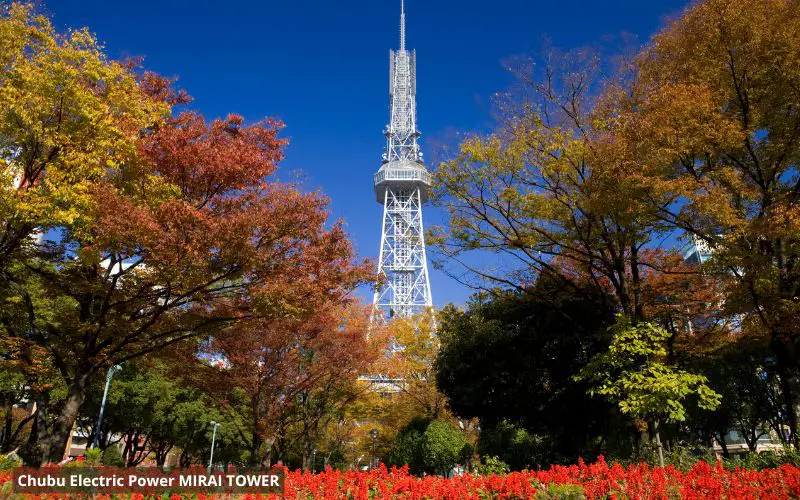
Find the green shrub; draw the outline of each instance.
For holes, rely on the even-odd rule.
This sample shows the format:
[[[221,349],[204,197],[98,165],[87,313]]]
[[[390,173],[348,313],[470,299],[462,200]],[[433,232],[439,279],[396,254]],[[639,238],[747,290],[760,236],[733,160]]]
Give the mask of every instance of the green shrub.
[[[430,420],[424,419],[416,419],[400,430],[397,435],[387,458],[387,464],[401,467],[407,463],[409,466],[409,471],[414,474],[420,474],[424,471],[425,465],[421,453],[421,444],[423,434],[430,423]]]
[[[447,474],[451,468],[460,463],[466,462],[472,453],[472,449],[461,431],[453,427],[450,423],[440,420],[415,419],[398,433],[387,460],[389,465],[401,466],[408,463],[410,473],[417,474],[425,473],[432,474]]]
[[[743,456],[729,458],[721,460],[725,469],[730,470],[737,468],[756,470],[760,470],[776,468],[784,464],[790,464],[800,467],[800,452],[792,448],[787,447],[777,451],[763,451],[759,453],[749,453]],[[665,465],[671,465],[677,469],[685,472],[692,468],[699,460],[711,464],[715,464],[718,460],[713,454],[710,448],[703,449],[695,445],[679,443],[663,448]],[[652,466],[658,465],[658,452],[654,444],[647,444],[640,447],[636,453],[625,459],[607,458],[609,462],[618,462],[625,466],[644,462]]]
[[[0,455],[0,471],[4,472],[9,471],[14,468],[22,465],[22,461],[19,457],[14,454],[10,454],[6,455]]]
[[[434,420],[429,424],[422,437],[422,447],[421,452],[423,461],[428,472],[437,474],[446,475],[450,469],[459,464],[465,447],[468,443],[462,432],[457,429],[447,422],[439,420]]]
[[[479,464],[476,469],[477,473],[481,475],[497,474],[500,475],[510,473],[510,467],[497,456],[489,456],[484,458],[483,463]]]
[[[543,457],[537,455],[537,439],[523,428],[506,421],[502,421],[493,426],[482,429],[478,443],[478,454],[485,456],[494,456],[507,463],[512,470],[522,470],[543,462]]]
[[[777,468],[784,464],[790,464],[796,466],[800,466],[800,452],[792,448],[786,447],[781,450],[776,452],[771,451],[764,451],[760,453],[749,453],[743,457],[736,457],[724,460],[723,464],[726,469],[731,470],[738,468],[758,470]]]
[[[671,465],[677,469],[685,472],[692,468],[698,461],[705,461],[706,463],[713,464],[717,461],[710,449],[701,447],[687,443],[680,442],[671,444],[669,447],[664,446],[663,451],[665,465]],[[642,445],[630,456],[626,458],[607,457],[608,462],[618,462],[625,466],[630,465],[635,465],[643,462],[653,466],[659,466],[659,460],[657,446],[653,443],[647,443]]]
[[[101,463],[106,466],[123,467],[125,466],[125,460],[121,453],[119,449],[116,445],[112,445],[102,452]]]
[[[85,452],[84,459],[85,465],[90,466],[95,466],[101,464],[102,452],[99,448],[88,448]]]

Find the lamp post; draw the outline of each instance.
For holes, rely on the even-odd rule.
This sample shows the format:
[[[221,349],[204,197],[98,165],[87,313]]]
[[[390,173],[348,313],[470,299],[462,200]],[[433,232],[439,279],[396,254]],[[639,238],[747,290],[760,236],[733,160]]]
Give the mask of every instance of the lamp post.
[[[213,466],[213,459],[215,444],[215,440],[217,429],[221,424],[215,421],[211,421],[210,423],[213,427],[212,438],[211,448],[209,462],[209,474],[211,474]]]
[[[377,464],[376,449],[376,442],[378,435],[378,430],[374,428],[370,431],[370,435],[372,439],[372,458],[371,460],[372,468],[376,468]]]
[[[311,470],[312,468],[312,474],[316,473],[315,472],[316,458],[317,450],[315,447],[312,452],[312,465]]]
[[[97,423],[95,427],[94,434],[90,448],[94,448],[97,447],[98,442],[101,430],[101,426],[103,421],[104,411],[111,382],[114,374],[122,369],[121,365],[117,364],[110,367],[107,374],[105,387],[98,418]]]

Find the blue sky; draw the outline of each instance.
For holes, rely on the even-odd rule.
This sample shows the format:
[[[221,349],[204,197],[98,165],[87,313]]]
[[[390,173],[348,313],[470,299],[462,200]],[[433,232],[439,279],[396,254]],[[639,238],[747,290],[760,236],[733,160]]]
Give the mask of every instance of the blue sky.
[[[398,47],[399,0],[343,0],[339,2],[314,0],[246,0],[219,2],[176,0],[86,0],[45,0],[43,6],[59,30],[87,25],[106,46],[110,57],[145,56],[145,67],[175,78],[195,99],[191,106],[211,119],[234,111],[253,121],[272,115],[286,122],[285,136],[291,139],[282,171],[301,171],[307,189],[320,189],[330,197],[332,217],[344,219],[360,257],[375,257],[379,246],[381,210],[372,191],[372,175],[379,167],[383,144],[382,130],[388,120],[388,49]],[[406,0],[407,45],[417,50],[418,118],[426,158],[436,158],[441,143],[451,143],[456,134],[488,130],[491,126],[490,96],[513,83],[500,61],[516,54],[538,54],[545,39],[564,50],[623,33],[634,34],[643,43],[671,17],[681,12],[688,0],[571,0],[543,2],[538,0]],[[472,291],[435,270],[430,271],[434,304],[463,303]],[[424,214],[427,226],[441,222],[440,213],[430,209]]]

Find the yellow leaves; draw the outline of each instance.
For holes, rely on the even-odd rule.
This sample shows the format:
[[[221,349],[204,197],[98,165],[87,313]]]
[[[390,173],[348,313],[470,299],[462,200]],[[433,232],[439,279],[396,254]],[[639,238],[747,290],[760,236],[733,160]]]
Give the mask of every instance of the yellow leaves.
[[[641,146],[656,163],[659,156],[663,162],[671,158],[700,156],[709,151],[741,143],[742,135],[736,123],[720,112],[720,102],[715,102],[708,87],[704,85],[676,83],[667,83],[650,91],[635,113],[631,117],[628,132],[636,135],[642,142]]]
[[[800,205],[796,204],[779,204],[771,208],[763,217],[752,222],[748,229],[750,233],[763,235],[764,238],[768,237],[776,239],[782,239],[790,243],[800,237]]]
[[[478,136],[474,136],[464,141],[460,146],[461,156],[467,160],[467,161],[481,163],[489,162],[496,158],[500,148],[500,142],[498,138],[493,136],[482,138]]]
[[[20,186],[11,206],[5,207],[0,217],[12,212],[28,223],[43,228],[74,224],[89,213],[91,185],[102,180],[108,173],[132,162],[136,156],[136,145],[140,131],[164,119],[169,111],[168,106],[153,100],[140,91],[135,75],[120,64],[108,61],[93,36],[86,29],[76,30],[65,36],[56,35],[46,18],[34,16],[30,7],[12,3],[0,19],[0,61],[15,62],[1,67],[0,83],[0,134],[3,138],[3,154],[6,165],[21,174]]]
[[[783,39],[792,26],[787,20],[797,20],[796,3],[791,0],[764,0],[743,2],[736,0],[706,0],[693,6],[675,23],[655,37],[654,50],[667,66],[662,71],[690,70],[700,73],[704,70],[708,78],[715,78],[717,71],[726,71],[726,57],[732,51],[739,57],[748,57],[751,53],[767,48],[775,38]]]
[[[753,114],[750,125],[755,125],[765,111],[759,104],[772,100],[775,95],[796,87],[800,77],[800,67],[791,63],[800,57],[800,49],[796,42],[800,19],[796,3],[791,0],[740,1],[736,0],[708,0],[698,3],[686,12],[682,17],[656,36],[652,48],[639,59],[644,81],[653,82],[677,81],[687,84],[704,86],[719,107],[733,111],[742,109],[742,98],[747,92],[746,103],[749,113]]]
[[[386,371],[395,377],[411,380],[427,378],[432,384],[433,364],[440,345],[433,329],[433,311],[408,319],[396,318],[388,323],[386,333],[393,343],[402,348],[391,355]]]

